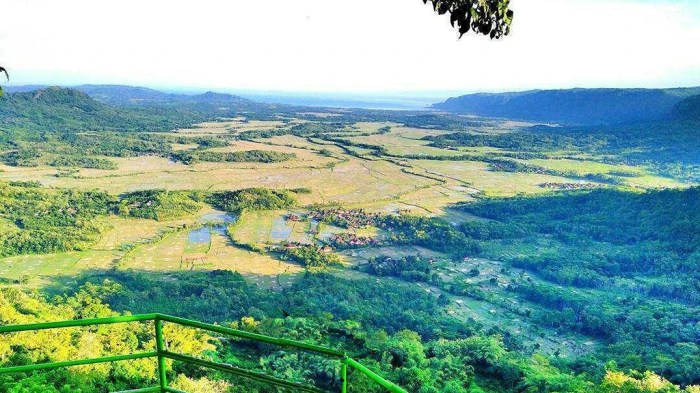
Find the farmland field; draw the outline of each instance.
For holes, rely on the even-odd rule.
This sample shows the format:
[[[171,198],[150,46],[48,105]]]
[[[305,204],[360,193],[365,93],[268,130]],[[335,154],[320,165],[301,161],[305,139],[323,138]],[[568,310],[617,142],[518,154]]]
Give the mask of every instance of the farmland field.
[[[216,147],[204,150],[219,153],[259,150],[293,153],[294,159],[278,163],[250,163],[204,162],[187,165],[157,156],[109,158],[117,164],[117,170],[80,169],[68,176],[58,176],[61,170],[48,166],[19,167],[0,164],[0,179],[6,181],[37,181],[50,188],[99,189],[115,195],[138,190],[157,188],[172,190],[200,189],[210,191],[256,187],[287,189],[302,187],[312,190],[309,194],[299,195],[300,205],[338,203],[349,207],[381,212],[409,211],[421,215],[442,215],[462,221],[461,213],[448,210],[455,203],[473,200],[475,195],[510,196],[518,194],[542,194],[550,191],[541,184],[573,182],[568,177],[547,174],[494,171],[486,161],[449,160],[467,153],[485,156],[503,153],[502,149],[486,147],[451,149],[432,147],[426,137],[450,134],[447,130],[408,127],[396,122],[358,122],[337,130],[349,143],[288,134],[253,140],[234,140],[225,147]],[[23,277],[26,285],[35,286],[53,275],[89,269],[107,269],[116,264],[121,268],[161,271],[176,271],[187,267],[201,269],[228,268],[263,275],[289,274],[300,270],[273,257],[239,249],[227,242],[225,233],[214,233],[199,242],[192,242],[192,232],[171,230],[185,224],[193,224],[208,212],[170,222],[110,217],[110,228],[90,250],[65,254],[12,257],[0,259],[0,278],[13,281]],[[288,211],[260,211],[245,213],[232,231],[237,240],[247,244],[262,246],[288,241],[307,243],[324,238],[330,228],[319,234],[310,233],[310,223],[288,223],[284,218]],[[622,174],[618,177],[630,187],[682,187],[683,183],[651,173],[645,166],[603,163],[594,156],[587,159],[539,158],[519,161],[566,173],[587,174]],[[192,128],[178,130],[172,134],[192,138],[204,135],[218,137],[270,129],[283,130],[310,121],[292,118],[282,121],[250,121],[240,118],[204,123]],[[499,124],[486,123],[478,133],[501,133],[522,124],[504,122]],[[197,149],[197,143],[179,143],[175,151]],[[182,262],[192,255],[204,257],[196,263]],[[124,244],[139,244],[124,257]],[[152,238],[169,230],[173,232],[153,243]],[[416,156],[438,156],[441,160],[421,159]],[[380,148],[387,154],[373,154],[375,148]],[[332,119],[341,114],[327,113]]]

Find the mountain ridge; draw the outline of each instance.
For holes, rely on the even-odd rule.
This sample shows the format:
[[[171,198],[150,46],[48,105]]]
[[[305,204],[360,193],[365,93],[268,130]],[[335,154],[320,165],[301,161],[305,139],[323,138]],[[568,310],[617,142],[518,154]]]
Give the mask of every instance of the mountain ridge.
[[[222,117],[234,117],[239,111],[254,108],[264,110],[267,106],[237,96],[215,93],[188,96],[172,95],[145,88],[139,88],[119,86],[92,86],[80,88],[71,88],[52,86],[30,91],[10,92],[1,98],[0,113],[0,124],[9,128],[18,128],[36,131],[57,131],[76,132],[88,130],[135,131],[167,131]]]
[[[146,87],[114,84],[83,84],[85,85],[69,86],[27,85],[6,87],[5,91],[9,94],[24,93],[49,89],[66,89],[78,91],[86,94],[97,101],[114,106],[121,106],[151,104],[165,104],[175,102],[195,102],[200,101],[215,102],[228,101],[242,103],[253,103],[255,101],[236,95],[211,91],[199,94],[175,93],[171,93]]]
[[[667,118],[675,106],[684,99],[700,93],[700,87],[653,89],[635,88],[629,89],[607,88],[583,89],[584,88],[549,90],[531,90],[519,92],[493,93],[478,93],[449,98],[445,102],[433,104],[431,108],[454,113],[529,121],[571,124],[602,124],[657,120]]]

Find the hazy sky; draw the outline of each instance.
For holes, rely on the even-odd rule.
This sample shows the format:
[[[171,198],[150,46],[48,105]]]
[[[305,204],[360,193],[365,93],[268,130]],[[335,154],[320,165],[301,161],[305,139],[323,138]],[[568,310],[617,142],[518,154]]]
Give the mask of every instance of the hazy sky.
[[[516,17],[512,34],[499,42],[471,34],[460,41],[445,16],[439,17],[420,0],[199,0],[195,1],[165,0],[0,0],[0,63],[11,71],[13,85],[107,83],[130,84],[158,87],[360,92],[401,91],[495,91],[563,87],[648,87],[700,85],[700,0],[511,0]]]

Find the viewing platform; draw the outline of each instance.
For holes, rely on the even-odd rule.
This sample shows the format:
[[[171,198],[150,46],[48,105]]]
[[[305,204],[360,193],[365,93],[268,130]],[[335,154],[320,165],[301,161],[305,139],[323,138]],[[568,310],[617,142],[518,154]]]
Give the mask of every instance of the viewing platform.
[[[157,386],[149,386],[117,393],[139,393],[156,392],[187,393],[169,386],[166,365],[166,359],[226,373],[297,392],[329,393],[317,387],[281,379],[259,372],[248,370],[224,363],[217,363],[170,351],[167,347],[167,340],[163,332],[163,323],[170,323],[236,338],[309,352],[339,362],[340,366],[341,393],[351,392],[351,384],[348,378],[348,368],[355,370],[390,392],[397,393],[407,393],[404,389],[383,378],[358,362],[347,356],[344,352],[325,347],[297,341],[267,336],[162,314],[144,314],[138,315],[41,323],[33,324],[0,326],[0,334],[37,331],[55,329],[141,322],[153,322],[156,342],[155,350],[123,355],[119,355],[96,358],[24,365],[0,368],[0,375],[6,374],[48,370],[77,366],[117,362],[150,358],[158,362]]]

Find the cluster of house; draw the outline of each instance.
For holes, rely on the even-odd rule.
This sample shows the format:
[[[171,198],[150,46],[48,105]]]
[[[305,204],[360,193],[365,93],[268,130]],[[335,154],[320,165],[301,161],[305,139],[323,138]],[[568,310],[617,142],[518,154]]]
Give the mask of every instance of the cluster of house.
[[[306,221],[307,217],[303,215],[299,214],[291,213],[287,215],[286,218],[287,221],[298,222]]]
[[[341,233],[332,235],[330,239],[329,238],[330,243],[339,248],[355,248],[371,246],[375,246],[379,245],[378,240],[374,238],[365,236],[359,236],[353,233]]]
[[[538,185],[542,188],[557,189],[569,190],[584,189],[590,189],[599,187],[596,184],[587,182],[567,183],[558,183],[547,182]]]
[[[310,246],[310,244],[308,244],[297,242],[286,242],[281,245],[282,249],[287,250],[291,250],[304,248]],[[329,254],[333,252],[333,248],[328,245],[318,246],[317,251],[324,254]]]
[[[340,226],[350,228],[360,228],[374,225],[377,220],[381,215],[381,213],[375,213],[367,212],[363,209],[326,209],[317,211],[313,214],[313,218],[317,220],[331,223]]]

